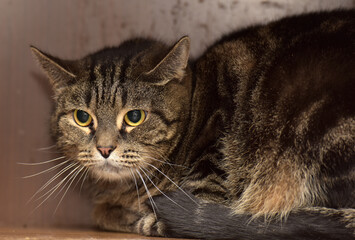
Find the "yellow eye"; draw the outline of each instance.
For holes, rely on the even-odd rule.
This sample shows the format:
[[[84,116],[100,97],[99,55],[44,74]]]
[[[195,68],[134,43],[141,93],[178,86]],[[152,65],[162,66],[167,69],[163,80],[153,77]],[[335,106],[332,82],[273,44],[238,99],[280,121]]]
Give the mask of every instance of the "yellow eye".
[[[92,122],[92,117],[87,112],[80,110],[75,110],[73,114],[74,119],[77,124],[82,127],[86,127],[90,125]]]
[[[124,118],[126,124],[130,126],[135,127],[143,123],[146,117],[146,115],[145,111],[141,110],[132,110],[128,112],[127,113]]]

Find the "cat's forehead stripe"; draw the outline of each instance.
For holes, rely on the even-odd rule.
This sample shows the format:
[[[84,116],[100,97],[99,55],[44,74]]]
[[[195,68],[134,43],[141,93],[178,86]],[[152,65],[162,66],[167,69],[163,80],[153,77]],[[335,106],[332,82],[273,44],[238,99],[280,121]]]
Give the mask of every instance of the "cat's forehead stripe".
[[[126,78],[126,74],[127,70],[130,65],[130,57],[126,57],[123,61],[121,65],[119,79],[116,79],[122,84],[124,83]]]
[[[127,77],[127,73],[132,64],[132,56],[127,56],[123,59],[115,59],[109,63],[106,61],[98,61],[97,59],[92,61],[92,67],[93,71],[90,74],[90,81],[92,85],[93,92],[92,90],[91,96],[87,96],[87,101],[85,102],[90,102],[89,99],[91,100],[94,95],[95,105],[108,104],[113,108],[117,103],[121,109],[123,107],[127,104],[127,91],[121,86],[124,84]]]

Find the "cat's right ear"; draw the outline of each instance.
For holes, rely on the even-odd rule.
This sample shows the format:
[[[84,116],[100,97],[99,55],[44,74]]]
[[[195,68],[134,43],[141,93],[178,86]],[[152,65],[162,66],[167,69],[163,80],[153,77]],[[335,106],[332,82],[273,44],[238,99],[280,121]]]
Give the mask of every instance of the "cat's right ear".
[[[45,72],[49,78],[54,90],[55,94],[59,94],[64,87],[68,86],[69,83],[74,81],[76,76],[68,69],[69,63],[69,61],[64,61],[58,58],[52,56],[48,54],[41,51],[35,47],[31,46],[31,50],[37,61]]]
[[[190,42],[189,37],[185,36],[180,39],[170,50],[168,53],[153,69],[146,73],[147,76],[152,76],[153,81],[155,85],[165,85],[173,79],[177,79],[181,80],[185,75],[186,69],[188,65],[189,56]]]

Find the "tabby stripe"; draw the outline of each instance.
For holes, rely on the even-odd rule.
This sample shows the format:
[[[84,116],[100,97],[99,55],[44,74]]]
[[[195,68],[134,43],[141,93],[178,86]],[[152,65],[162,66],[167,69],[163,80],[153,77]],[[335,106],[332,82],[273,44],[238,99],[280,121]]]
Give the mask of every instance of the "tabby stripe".
[[[124,108],[127,103],[127,90],[123,88],[122,91],[121,101],[122,103],[122,108]]]
[[[146,146],[149,146],[156,147],[156,144],[148,143],[141,142],[140,144],[142,144]]]
[[[176,136],[176,134],[175,134],[169,139],[165,138],[165,139],[160,140],[154,143],[156,145],[160,144],[164,144],[164,143],[168,142]]]
[[[129,56],[124,59],[122,64],[120,73],[119,78],[120,83],[123,84],[125,81],[126,76],[126,72],[130,64],[130,56]]]
[[[117,83],[115,87],[114,85],[114,91],[112,91],[111,96],[111,103],[112,107],[114,107],[116,102],[116,97],[118,89],[118,85]]]
[[[99,87],[96,83],[95,89],[96,99],[96,103],[99,103],[99,97],[100,99],[99,91]]]
[[[112,80],[112,88],[115,90],[111,91],[111,100],[112,106],[114,106],[116,102],[117,93],[119,88],[120,83],[119,82],[119,77],[121,73],[121,70],[119,65],[118,64],[116,65],[112,65],[113,70],[114,68],[113,72],[111,72],[112,77],[111,82]]]
[[[98,72],[99,72],[101,78],[102,88],[101,101],[104,102],[105,94],[105,89],[107,88],[106,79],[106,68],[104,64],[101,64]]]
[[[220,182],[215,179],[209,179],[208,181],[218,186],[225,191],[227,191],[227,188],[225,186],[220,183],[222,182]],[[219,176],[220,178],[220,175]]]
[[[224,200],[227,200],[227,197],[225,196],[225,192],[220,191],[212,190],[208,188],[199,188],[192,191],[193,196],[194,195],[195,196],[199,194],[205,194],[209,196],[213,195]]]
[[[59,122],[59,120],[65,115],[66,115],[68,114],[63,112],[59,114],[57,118],[57,121],[55,122]]]
[[[87,108],[90,108],[90,104],[92,99],[92,91],[88,91],[84,97],[84,100]]]
[[[96,131],[93,127],[93,125],[92,125],[89,127],[90,131],[89,139],[92,140],[94,137],[96,133]]]
[[[95,74],[94,70],[95,71],[96,60],[97,59],[93,58],[90,65],[89,70],[90,68],[89,77],[91,79],[88,79],[92,82],[96,79]]]
[[[151,114],[155,114],[156,115],[162,120],[165,125],[169,126],[175,123],[179,122],[179,118],[174,119],[170,120],[166,118],[164,114],[160,111],[154,110],[156,111],[152,111]]]
[[[115,82],[115,79],[116,69],[112,63],[111,67],[110,76],[110,82],[111,86],[113,86]]]

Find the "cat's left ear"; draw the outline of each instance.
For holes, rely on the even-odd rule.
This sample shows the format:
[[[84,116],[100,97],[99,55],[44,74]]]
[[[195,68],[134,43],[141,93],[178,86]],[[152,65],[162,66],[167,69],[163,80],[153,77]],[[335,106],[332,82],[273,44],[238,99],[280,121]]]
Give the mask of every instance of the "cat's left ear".
[[[190,40],[188,36],[185,36],[180,39],[172,48],[169,52],[153,69],[146,73],[147,76],[152,76],[155,85],[163,85],[167,84],[170,80],[176,79],[181,80],[185,75],[186,69],[188,64],[189,56]]]
[[[67,61],[59,59],[41,51],[35,47],[31,46],[31,50],[36,59],[39,63],[49,78],[52,85],[55,93],[57,94],[72,82],[75,80],[75,74],[71,71],[73,67],[71,67],[73,61]]]

